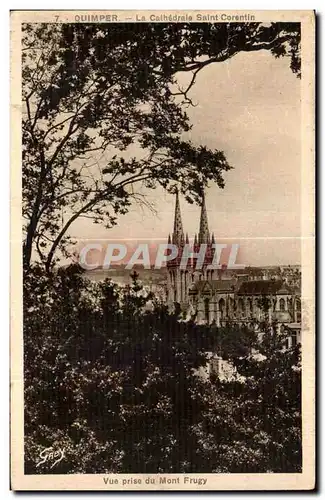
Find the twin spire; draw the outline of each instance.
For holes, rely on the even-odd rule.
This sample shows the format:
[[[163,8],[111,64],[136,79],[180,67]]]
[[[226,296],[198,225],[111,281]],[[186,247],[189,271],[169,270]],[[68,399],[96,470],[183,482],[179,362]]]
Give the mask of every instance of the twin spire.
[[[205,199],[205,197],[203,193],[201,208],[199,232],[198,237],[195,233],[194,245],[200,244],[204,244],[215,243],[214,235],[212,233],[212,238],[210,242],[210,236],[208,224],[208,220]],[[184,244],[184,234],[182,221],[178,190],[176,193],[175,214],[174,217],[174,230],[171,239],[169,235],[168,243],[172,243],[178,245]],[[188,233],[186,234],[185,243],[189,243]]]
[[[208,244],[210,239],[209,235],[208,222],[206,206],[205,201],[205,196],[203,192],[201,209],[200,224],[198,239],[198,243],[201,244]]]

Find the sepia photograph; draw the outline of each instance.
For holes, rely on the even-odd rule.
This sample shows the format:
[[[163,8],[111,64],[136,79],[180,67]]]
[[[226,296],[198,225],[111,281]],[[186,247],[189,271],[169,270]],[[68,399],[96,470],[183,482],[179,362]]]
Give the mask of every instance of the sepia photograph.
[[[306,489],[313,489],[314,343],[314,183],[313,144],[314,12],[276,12],[253,12],[160,12],[16,11],[12,21],[12,96],[14,143],[12,206],[13,221],[12,244],[13,265],[12,330],[12,473],[14,489],[61,489],[66,477],[98,477],[96,489],[219,489],[213,478],[223,477],[228,490],[237,477],[248,478],[234,489],[262,489],[267,478],[274,478],[273,489],[286,489],[286,477],[292,489],[300,489],[300,478],[309,473]]]

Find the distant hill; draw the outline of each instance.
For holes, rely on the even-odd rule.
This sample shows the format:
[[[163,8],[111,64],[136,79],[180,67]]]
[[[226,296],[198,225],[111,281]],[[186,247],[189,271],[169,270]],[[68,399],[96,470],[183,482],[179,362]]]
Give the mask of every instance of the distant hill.
[[[145,283],[160,284],[165,282],[167,277],[167,270],[165,267],[160,269],[145,269],[141,266],[136,266],[131,270],[127,269],[123,266],[116,266],[108,269],[104,269],[100,268],[88,271],[85,272],[85,276],[90,279],[96,281],[100,281],[109,278],[113,281],[122,284],[126,284],[130,282],[130,278],[131,274],[135,271],[139,274],[139,279]]]

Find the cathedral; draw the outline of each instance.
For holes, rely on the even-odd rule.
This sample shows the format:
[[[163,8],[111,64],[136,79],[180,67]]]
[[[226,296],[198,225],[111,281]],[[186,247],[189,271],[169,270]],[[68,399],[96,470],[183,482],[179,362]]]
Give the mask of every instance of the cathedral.
[[[288,347],[301,342],[301,298],[300,287],[288,284],[286,280],[273,276],[270,280],[265,274],[261,280],[236,270],[224,272],[218,269],[208,269],[213,260],[215,239],[214,234],[210,235],[205,199],[202,200],[199,228],[199,232],[194,237],[194,241],[192,246],[194,255],[199,251],[200,245],[206,245],[206,252],[202,267],[196,270],[196,258],[190,258],[185,268],[180,266],[182,251],[185,245],[189,245],[189,235],[184,233],[178,192],[176,198],[173,233],[168,238],[168,243],[176,245],[181,250],[176,258],[167,262],[167,301],[169,306],[174,307],[177,303],[185,316],[194,318],[197,322],[210,324],[214,322],[217,326],[223,326],[232,322],[243,325],[253,326],[260,321],[276,322],[279,331],[285,331],[288,336]]]

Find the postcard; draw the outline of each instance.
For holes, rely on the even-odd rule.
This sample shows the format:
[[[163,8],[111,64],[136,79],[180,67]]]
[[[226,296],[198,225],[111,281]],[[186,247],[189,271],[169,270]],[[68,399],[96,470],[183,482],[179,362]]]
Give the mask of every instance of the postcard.
[[[311,11],[49,11],[11,11],[11,489],[16,490],[189,491],[256,490],[313,490],[315,486],[315,13]]]

